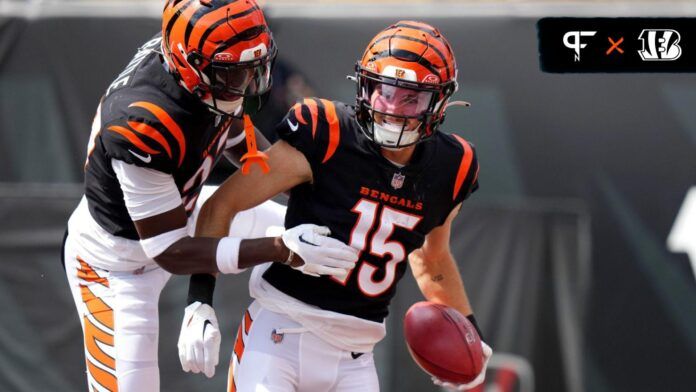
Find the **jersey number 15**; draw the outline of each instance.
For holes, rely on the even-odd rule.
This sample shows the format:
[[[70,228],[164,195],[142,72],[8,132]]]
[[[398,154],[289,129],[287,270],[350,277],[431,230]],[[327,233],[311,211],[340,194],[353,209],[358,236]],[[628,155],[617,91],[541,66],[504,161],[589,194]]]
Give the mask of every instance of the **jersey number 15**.
[[[389,254],[390,258],[384,263],[385,272],[383,279],[375,281],[374,276],[379,267],[363,260],[359,261],[355,268],[358,272],[357,283],[359,288],[364,295],[371,297],[379,296],[389,289],[395,282],[397,265],[403,261],[407,256],[404,246],[399,242],[389,240],[396,225],[412,231],[423,217],[410,214],[385,206],[380,209],[379,203],[361,198],[351,210],[359,215],[358,220],[353,228],[350,236],[349,245],[363,253],[368,242],[368,235],[375,225],[375,221],[379,212],[379,226],[369,240],[369,254],[382,258]],[[352,270],[344,279],[333,279],[345,285],[352,274]]]

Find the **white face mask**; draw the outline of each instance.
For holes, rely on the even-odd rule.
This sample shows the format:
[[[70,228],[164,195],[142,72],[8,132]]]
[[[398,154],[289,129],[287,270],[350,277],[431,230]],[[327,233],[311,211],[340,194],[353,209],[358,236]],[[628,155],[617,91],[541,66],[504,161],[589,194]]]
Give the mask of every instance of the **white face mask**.
[[[373,124],[374,130],[373,136],[375,141],[385,147],[394,146],[392,147],[397,148],[397,141],[401,145],[405,145],[415,143],[419,137],[418,127],[414,130],[401,132],[402,128],[402,124],[393,124],[385,123],[381,125],[376,122]],[[399,137],[401,134],[401,139],[399,142]]]
[[[220,111],[232,115],[237,115],[241,111],[243,100],[243,96],[234,101],[215,100],[211,97],[203,100],[211,109],[215,107]]]

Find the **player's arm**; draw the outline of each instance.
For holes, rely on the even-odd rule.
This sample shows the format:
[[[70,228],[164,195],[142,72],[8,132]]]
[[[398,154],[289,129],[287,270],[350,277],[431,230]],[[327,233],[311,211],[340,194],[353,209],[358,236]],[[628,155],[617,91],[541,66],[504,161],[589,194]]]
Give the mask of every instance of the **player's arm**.
[[[426,237],[423,246],[409,254],[409,261],[411,270],[421,291],[427,300],[438,303],[447,305],[456,309],[464,315],[468,316],[473,314],[457,265],[450,249],[450,241],[451,225],[461,206],[461,203],[450,213],[443,225],[434,228]]]
[[[223,242],[218,238],[193,238],[188,235],[188,219],[181,201],[181,197],[171,175],[148,168],[113,160],[112,165],[121,185],[126,206],[140,237],[141,244],[146,254],[153,259],[164,269],[173,274],[214,273],[218,272],[235,273],[254,265],[269,261],[286,262],[290,252],[279,237],[244,240],[230,238]]]
[[[252,208],[297,185],[312,181],[312,171],[309,163],[303,154],[281,139],[265,152],[268,157],[269,172],[265,175],[258,166],[253,166],[249,173],[245,175],[238,171],[228,178],[204,204],[201,209],[197,221],[196,236],[207,237],[217,237],[224,236],[227,232],[231,221],[238,212]]]
[[[427,300],[453,307],[466,316],[472,323],[481,337],[484,360],[484,365],[480,374],[470,383],[457,385],[441,381],[435,378],[432,379],[436,384],[450,390],[462,391],[472,389],[480,385],[484,380],[487,364],[493,350],[486,344],[475,319],[455,260],[450,249],[450,242],[451,224],[461,208],[461,203],[451,211],[444,224],[433,229],[427,236],[422,247],[412,252],[409,256],[409,262],[414,276],[421,291]]]

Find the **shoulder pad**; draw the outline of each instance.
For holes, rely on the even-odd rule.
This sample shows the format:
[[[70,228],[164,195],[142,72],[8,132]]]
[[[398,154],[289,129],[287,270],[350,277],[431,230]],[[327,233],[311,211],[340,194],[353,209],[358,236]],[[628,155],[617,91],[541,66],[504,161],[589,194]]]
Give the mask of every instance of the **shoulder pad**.
[[[447,139],[453,140],[457,148],[458,167],[454,181],[452,200],[456,200],[461,201],[467,198],[471,193],[477,189],[478,185],[478,178],[479,166],[477,160],[476,153],[474,145],[464,139],[456,134],[450,134]]]
[[[278,125],[277,132],[282,139],[289,141],[296,139],[304,139],[306,144],[312,144],[312,149],[318,154],[317,159],[322,163],[327,162],[335,153],[339,145],[341,137],[341,123],[340,118],[344,115],[345,105],[324,99],[312,98],[305,98],[304,100],[295,104],[289,111],[282,123]]]
[[[183,132],[176,120],[160,105],[145,101],[138,101],[130,104],[122,118],[104,125],[102,131],[102,136],[107,152],[112,158],[117,159],[140,166],[151,167],[160,171],[171,172],[182,165],[186,151],[186,144]]]

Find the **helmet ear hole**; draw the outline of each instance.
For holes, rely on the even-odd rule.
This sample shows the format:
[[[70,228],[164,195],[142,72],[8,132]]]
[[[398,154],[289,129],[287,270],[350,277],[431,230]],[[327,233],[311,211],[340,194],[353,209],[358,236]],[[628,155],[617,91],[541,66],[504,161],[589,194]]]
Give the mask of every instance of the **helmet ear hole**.
[[[201,54],[194,50],[194,51],[190,52],[186,57],[188,63],[197,67],[200,67],[203,63],[203,57]]]

